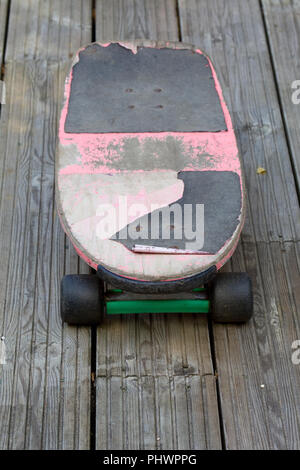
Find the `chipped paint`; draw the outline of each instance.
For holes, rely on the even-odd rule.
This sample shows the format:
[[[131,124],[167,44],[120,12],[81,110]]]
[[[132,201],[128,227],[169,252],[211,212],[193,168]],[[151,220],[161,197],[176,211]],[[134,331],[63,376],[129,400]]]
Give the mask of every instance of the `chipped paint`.
[[[80,256],[95,269],[99,263],[116,273],[134,279],[157,279],[158,275],[162,279],[168,280],[186,277],[206,269],[215,263],[218,270],[231,256],[235,250],[244,221],[244,192],[241,168],[235,136],[230,115],[224,99],[221,87],[211,60],[206,56],[210,65],[228,130],[214,133],[203,132],[116,133],[108,134],[65,133],[64,125],[68,109],[72,76],[72,68],[65,82],[64,100],[59,127],[59,143],[56,169],[58,210],[62,224]],[[90,205],[90,200],[105,202],[107,197],[115,204],[113,193],[118,190],[118,177],[129,180],[125,192],[136,186],[136,182],[140,176],[153,174],[154,178],[150,177],[151,185],[155,179],[164,182],[166,176],[179,171],[210,171],[235,171],[240,177],[242,193],[242,205],[240,222],[233,235],[215,255],[196,256],[192,254],[176,254],[178,255],[134,253],[113,240],[97,241],[93,234],[97,223],[97,216],[94,210],[95,204]],[[156,199],[161,203],[161,207],[179,198],[182,191],[177,182],[173,186],[165,184],[165,189],[158,190]],[[150,186],[143,192],[133,192],[133,199],[142,201],[153,200],[155,191],[151,190]],[[153,43],[145,41],[139,44],[123,42],[118,43],[136,53],[139,47],[153,47]],[[154,47],[192,48],[183,44],[157,42]],[[79,61],[79,54],[83,47],[76,54],[72,66]],[[203,54],[202,50],[191,48],[197,54]],[[107,47],[110,43],[98,43],[103,47]],[[177,277],[170,277],[170,273],[178,273]],[[86,182],[81,185],[81,180]]]
[[[188,171],[206,169],[234,171],[240,175],[241,171],[236,142],[233,130],[231,118],[222,93],[221,87],[210,59],[207,56],[215,82],[216,89],[220,100],[225,119],[227,130],[215,133],[207,132],[189,132],[131,133],[93,134],[87,133],[74,134],[64,132],[64,126],[68,109],[72,76],[72,68],[65,84],[64,103],[61,115],[59,130],[59,139],[61,144],[66,147],[71,144],[75,144],[81,156],[81,163],[73,168],[69,169],[67,164],[62,161],[61,172],[80,171],[94,173],[117,172],[128,169],[132,170],[127,161],[135,161],[134,157],[128,160],[128,155],[133,151],[135,155],[140,155],[141,159],[137,158],[136,162],[140,162],[141,171],[145,169],[144,163],[148,164],[155,156],[151,150],[155,145],[167,152],[167,157],[173,147],[178,158],[177,171],[183,170]],[[157,169],[165,162],[172,164],[172,159],[168,158],[164,155],[164,159],[154,158],[153,164],[157,163]],[[196,53],[203,54],[198,48]],[[179,157],[183,158],[180,166]],[[110,42],[103,46],[108,46]],[[130,45],[126,43],[130,50]]]

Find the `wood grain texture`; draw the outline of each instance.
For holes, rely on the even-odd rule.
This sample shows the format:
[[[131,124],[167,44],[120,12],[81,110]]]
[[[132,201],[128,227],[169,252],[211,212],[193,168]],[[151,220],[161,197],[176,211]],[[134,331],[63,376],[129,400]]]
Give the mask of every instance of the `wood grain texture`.
[[[51,0],[50,2],[42,0],[25,1],[11,0],[11,5],[9,23],[9,36],[7,42],[6,56],[5,58],[6,62],[11,60],[22,61],[32,59],[46,59],[49,61],[69,60],[77,50],[83,43],[90,42],[91,38],[91,0]]]
[[[261,242],[256,244],[244,243],[232,259],[232,264],[228,267],[234,271],[244,270],[248,272],[253,280],[255,313],[254,320],[248,325],[242,327],[215,325],[214,332],[222,409],[227,447],[231,449],[299,449],[300,444],[299,435],[299,366],[292,364],[292,342],[299,338],[299,291],[300,286],[299,267],[299,244],[291,243],[267,243]]]
[[[288,152],[259,2],[255,1],[241,2],[234,0],[225,1],[179,0],[179,8],[183,40],[197,43],[210,54],[225,85],[225,96],[231,110],[245,169],[246,185],[248,192],[248,217],[241,242],[231,261],[224,269],[237,272],[246,270],[253,280],[255,313],[250,324],[238,327],[233,325],[214,325],[213,329],[224,431],[226,447],[230,449],[300,449],[299,432],[299,367],[293,364],[291,358],[291,343],[299,337],[299,296],[300,288],[299,265],[299,217],[295,185]],[[256,175],[257,166],[266,167],[266,175]]]
[[[300,23],[300,4],[299,0],[262,0],[262,10],[264,15],[274,68],[283,115],[294,168],[295,176],[299,192],[300,188],[300,158],[299,154],[300,136],[299,126],[300,114],[300,105],[294,104],[292,100],[292,95],[296,90],[291,87],[295,80],[300,80],[300,63],[299,59],[300,47],[300,37],[299,33]]]
[[[205,317],[189,315],[140,315],[117,317],[106,320],[97,332],[97,371],[96,448],[101,449],[200,449],[221,447],[215,382],[211,358],[207,321]],[[164,40],[178,40],[178,26],[176,12],[176,2],[171,0],[120,1],[116,0],[109,2],[98,0],[96,4],[96,40],[110,40],[142,38]]]
[[[233,449],[300,449],[299,395],[300,379],[299,366],[292,364],[292,342],[300,338],[300,275],[299,216],[295,183],[290,157],[299,182],[297,108],[289,103],[290,81],[298,78],[298,0],[262,0],[262,10],[258,0],[178,0],[182,40],[197,44],[211,55],[224,86],[225,96],[232,113],[245,170],[248,193],[248,217],[242,240],[232,260],[224,269],[228,271],[248,271],[254,283],[255,318],[248,326],[214,325],[213,332],[226,448]],[[91,2],[87,0],[12,0],[5,61],[7,98],[0,122],[0,243],[1,259],[0,282],[0,334],[6,337],[7,363],[0,367],[0,449],[85,449],[90,447],[91,334],[89,328],[62,327],[59,312],[59,283],[64,273],[88,272],[87,266],[78,258],[60,226],[53,200],[54,160],[57,122],[64,79],[70,64],[69,59],[79,46],[91,41]],[[100,449],[210,449],[221,447],[215,376],[213,370],[206,317],[190,315],[141,315],[107,319],[97,332],[96,415],[96,447]],[[98,40],[145,38],[179,40],[176,0],[96,0],[96,31]],[[0,55],[3,50],[5,15],[8,1],[0,0]],[[266,167],[267,174],[256,175],[257,166]],[[286,126],[289,148],[283,128],[283,121]],[[267,25],[265,32],[262,11]]]
[[[237,136],[241,157],[243,161],[248,195],[248,216],[243,232],[243,239],[249,241],[286,241],[299,240],[300,215],[295,183],[291,166],[276,89],[259,3],[258,0],[242,2],[234,1],[213,0],[209,3],[205,0],[179,0],[180,21],[183,41],[195,43],[211,56],[222,84],[226,101],[232,116]],[[259,175],[255,172],[259,166],[267,170],[266,174]]]
[[[2,161],[0,240],[2,253],[0,316],[1,332],[6,338],[7,352],[7,364],[3,367],[0,385],[1,404],[0,411],[0,447],[15,449],[67,448],[76,449],[89,447],[90,386],[90,329],[63,328],[60,320],[59,295],[60,278],[66,272],[86,271],[63,234],[54,205],[54,160],[58,113],[65,74],[69,66],[70,57],[81,44],[90,40],[90,2],[76,1],[54,2],[12,0],[6,54],[5,80],[7,84],[7,103],[1,129],[1,146],[4,142],[4,157]]]
[[[96,0],[96,39],[99,41],[106,40],[133,39],[174,40],[178,40],[178,27],[176,7],[176,0],[112,0],[108,2],[104,0]]]
[[[1,65],[2,63],[4,48],[5,33],[6,21],[8,10],[8,0],[1,0],[0,5],[0,61]]]

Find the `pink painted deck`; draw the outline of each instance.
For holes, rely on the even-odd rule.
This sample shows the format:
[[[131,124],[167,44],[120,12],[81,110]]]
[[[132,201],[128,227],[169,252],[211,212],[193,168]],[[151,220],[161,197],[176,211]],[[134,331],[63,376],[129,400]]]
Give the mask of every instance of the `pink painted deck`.
[[[163,280],[187,277],[205,270],[215,264],[218,270],[232,255],[238,242],[244,219],[244,188],[239,156],[231,118],[223,96],[221,87],[212,63],[208,60],[225,119],[227,130],[216,132],[195,132],[95,133],[65,133],[65,123],[68,112],[73,72],[73,68],[79,61],[82,48],[77,53],[65,84],[64,102],[60,118],[59,137],[56,166],[57,192],[57,204],[61,222],[80,256],[94,269],[99,263],[114,273],[135,279],[146,280]],[[149,212],[151,204],[161,208],[179,199],[183,193],[183,182],[177,178],[178,171],[192,172],[197,171],[232,172],[239,177],[241,192],[241,205],[238,223],[234,231],[221,248],[215,253],[155,253],[132,251],[116,241],[109,238],[114,231],[108,231],[107,239],[99,239],[96,232],[102,217],[100,208],[107,204],[118,210],[120,206],[120,198],[125,197],[128,204],[139,203],[146,208],[138,216]],[[123,167],[122,156],[133,140],[138,151],[147,156],[149,142],[166,151],[173,145],[182,151],[182,168],[163,168],[159,165],[147,170]],[[121,43],[135,55],[139,47],[145,47],[189,49],[202,56],[202,51],[192,46],[169,42],[163,43],[155,43],[148,41],[136,41],[132,43]],[[126,220],[120,220],[117,231],[135,219],[129,215]],[[107,48],[109,44],[96,43]],[[152,149],[148,158],[153,160]]]

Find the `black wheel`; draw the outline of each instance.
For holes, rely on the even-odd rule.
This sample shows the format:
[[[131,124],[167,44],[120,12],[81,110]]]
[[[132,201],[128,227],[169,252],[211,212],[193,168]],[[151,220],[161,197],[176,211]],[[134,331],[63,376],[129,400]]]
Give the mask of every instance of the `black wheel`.
[[[104,290],[103,283],[96,275],[83,274],[79,275],[67,275],[62,278],[61,285],[61,316],[63,321],[71,325],[95,325],[100,324],[103,318],[104,306]]]
[[[253,311],[253,301],[251,280],[247,273],[218,273],[211,285],[211,317],[213,321],[227,323],[240,323],[247,322],[252,317]]]

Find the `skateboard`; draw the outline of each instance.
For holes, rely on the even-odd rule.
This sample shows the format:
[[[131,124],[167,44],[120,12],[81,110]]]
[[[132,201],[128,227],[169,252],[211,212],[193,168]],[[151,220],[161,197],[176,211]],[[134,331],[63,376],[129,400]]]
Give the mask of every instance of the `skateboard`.
[[[73,60],[70,72],[66,79],[59,128],[59,135],[56,159],[56,203],[62,226],[81,258],[94,270],[94,275],[65,275],[61,283],[61,318],[69,324],[88,325],[99,324],[106,315],[133,313],[208,313],[215,322],[246,322],[251,318],[253,307],[251,281],[247,273],[217,273],[235,252],[245,219],[245,190],[240,159],[231,118],[212,62],[199,48],[181,43],[137,40],[132,42],[92,43],[80,49]]]

